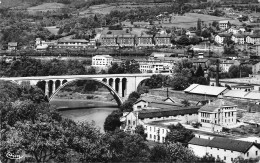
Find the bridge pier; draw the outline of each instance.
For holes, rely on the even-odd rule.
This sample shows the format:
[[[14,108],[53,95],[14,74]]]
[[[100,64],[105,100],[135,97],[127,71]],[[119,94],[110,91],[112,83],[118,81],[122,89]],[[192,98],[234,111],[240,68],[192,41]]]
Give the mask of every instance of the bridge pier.
[[[122,92],[122,87],[123,81],[122,83],[122,78],[119,78],[118,89],[118,93],[120,97],[123,97]]]
[[[55,86],[56,81],[53,81],[52,89],[52,93],[53,95],[56,89],[56,84]]]
[[[45,96],[49,97],[49,81],[47,80],[45,80]]]

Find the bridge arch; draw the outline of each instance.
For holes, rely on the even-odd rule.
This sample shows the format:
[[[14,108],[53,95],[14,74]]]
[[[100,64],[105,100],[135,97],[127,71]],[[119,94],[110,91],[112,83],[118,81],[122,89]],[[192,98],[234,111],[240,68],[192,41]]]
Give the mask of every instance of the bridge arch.
[[[50,96],[49,101],[53,100],[54,96],[57,95],[57,94],[61,89],[70,84],[76,81],[82,80],[86,80],[95,81],[103,85],[108,89],[115,99],[119,107],[120,106],[121,106],[123,102],[122,98],[120,97],[116,91],[117,90],[115,90],[108,84],[103,81],[97,80],[98,79],[88,78],[80,78],[76,79],[73,80],[69,81],[68,81],[62,85]]]

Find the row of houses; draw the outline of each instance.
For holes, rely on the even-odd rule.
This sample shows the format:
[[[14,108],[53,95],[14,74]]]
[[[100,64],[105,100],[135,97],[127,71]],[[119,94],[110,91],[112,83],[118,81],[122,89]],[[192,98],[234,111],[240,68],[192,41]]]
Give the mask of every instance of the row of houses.
[[[114,35],[110,34],[106,34],[101,36],[101,46],[112,47],[129,47],[138,46],[142,47],[143,46],[147,47],[151,46],[171,46],[171,35],[169,34],[157,34],[154,36],[145,34],[138,36],[131,34]]]
[[[83,39],[62,39],[49,41],[41,40],[40,38],[36,38],[36,43],[35,41],[36,49],[36,50],[41,51],[43,51],[47,49],[47,48],[58,49],[75,49],[80,50],[85,49],[91,46],[95,47],[96,45],[96,44],[95,40],[88,40],[90,41]]]

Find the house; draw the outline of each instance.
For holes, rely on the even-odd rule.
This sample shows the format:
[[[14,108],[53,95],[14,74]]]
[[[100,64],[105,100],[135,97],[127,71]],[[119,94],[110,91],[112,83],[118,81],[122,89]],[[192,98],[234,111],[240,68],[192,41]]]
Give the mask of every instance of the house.
[[[236,34],[243,33],[246,31],[244,27],[231,27],[228,29],[228,33]]]
[[[175,64],[175,61],[169,60],[164,60],[156,58],[150,58],[148,59],[135,59],[139,64],[139,68],[142,73],[160,73],[162,71],[167,70],[172,71],[173,68]]]
[[[236,90],[230,90],[223,95],[223,97],[227,98],[228,99],[234,99],[244,101],[248,101],[258,103],[260,102],[260,92],[253,91],[253,86],[250,86],[242,89],[245,89],[243,90],[234,89]]]
[[[216,40],[214,41],[220,44],[223,44],[224,43],[224,39],[227,38],[231,38],[232,34],[230,33],[220,33],[216,35],[214,40]]]
[[[155,41],[155,45],[158,46],[171,46],[172,45],[171,42],[171,35],[169,34],[156,34],[154,39]]]
[[[112,47],[114,47],[118,46],[117,41],[117,35],[111,35],[107,34],[109,35],[102,35],[101,38],[101,46]]]
[[[260,35],[256,34],[250,34],[252,35],[248,35],[246,38],[246,43],[251,44],[259,44],[260,42]]]
[[[256,62],[252,64],[252,74],[259,74],[260,72],[260,62]]]
[[[16,42],[8,42],[8,50],[11,51],[16,51],[18,46],[18,43]]]
[[[202,95],[207,96],[216,97],[220,95],[223,95],[227,90],[227,88],[225,87],[220,87],[210,86],[195,84],[193,84],[188,87],[188,88],[184,90],[185,93],[192,94]]]
[[[234,41],[234,43],[239,44],[244,44],[245,42],[245,35],[243,34],[233,34],[231,38],[232,41]]]
[[[97,67],[102,67],[100,68],[104,67],[108,67],[111,66],[111,65],[113,61],[113,57],[112,57],[108,55],[97,55],[93,57],[92,58],[92,66]]]
[[[173,124],[182,123],[187,123],[196,122],[198,118],[197,113],[198,115],[198,109],[201,108],[197,106],[195,107],[175,107],[167,108],[155,109],[157,108],[151,109],[146,109],[146,108],[138,111],[134,111],[129,113],[124,113],[122,118],[121,116],[121,122],[125,123],[122,127],[125,131],[134,132],[136,126],[141,125],[145,128],[145,132],[147,135],[147,140],[150,140],[162,143],[165,141],[165,136],[166,138],[167,131],[169,131],[168,126]],[[159,137],[158,133],[158,129],[161,134],[160,135]]]
[[[226,138],[219,137],[209,138],[207,139],[194,137],[189,141],[188,146],[188,147],[192,149],[195,155],[202,157],[207,153],[212,156],[220,159],[227,163],[231,163],[233,162],[235,158],[239,157],[239,156],[245,159],[254,158],[259,157],[260,151],[260,145],[256,143],[252,142],[238,140]]]
[[[185,107],[181,104],[177,103],[167,102],[157,100],[153,100],[150,98],[140,98],[134,103],[132,112],[125,112],[121,118],[120,121],[124,123],[121,127],[125,131],[134,132],[136,126],[138,125],[142,125],[145,127],[153,124],[152,123],[152,122],[163,123],[161,124],[166,123],[167,120],[170,125],[169,121],[174,121],[180,123],[189,123],[195,121],[197,121],[198,117],[197,115],[200,107],[196,106],[192,107]]]
[[[148,35],[144,34],[145,35],[141,35],[137,37],[137,46],[154,46],[153,41],[153,36],[152,35]]]
[[[135,36],[131,34],[121,34],[123,35],[119,35],[117,41],[118,45],[121,47],[131,47],[135,46]]]
[[[218,132],[222,131],[222,127],[231,127],[237,124],[237,105],[234,104],[234,103],[227,101],[223,99],[218,99],[218,100],[211,102],[201,107],[198,112],[198,122],[201,123],[202,127],[209,129],[212,131],[216,131]]]
[[[222,20],[224,21],[219,21],[219,28],[223,30],[228,29],[230,25],[230,22],[227,20]]]
[[[254,90],[254,86],[249,84],[237,84],[239,85],[235,85],[231,86],[231,89],[234,90],[241,90],[246,92],[250,92],[250,91]]]
[[[223,72],[228,72],[230,67],[233,65],[239,65],[240,64],[239,61],[235,60],[222,60],[224,61],[220,62],[220,64],[219,64],[222,71]]]
[[[88,41],[84,39],[61,39],[59,40],[58,41],[57,48],[60,49],[84,49],[86,48],[89,41]]]
[[[211,60],[204,58],[206,59],[203,58],[199,59],[191,60],[193,64],[193,66],[198,67],[199,67],[199,64],[203,69],[207,69],[209,67],[210,61]]]

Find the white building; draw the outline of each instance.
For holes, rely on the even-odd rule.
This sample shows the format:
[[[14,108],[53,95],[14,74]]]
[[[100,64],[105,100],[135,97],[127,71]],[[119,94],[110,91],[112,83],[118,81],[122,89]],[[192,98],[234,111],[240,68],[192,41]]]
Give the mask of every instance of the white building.
[[[222,20],[224,21],[219,21],[219,28],[223,30],[226,29],[230,28],[229,27],[229,21],[227,20]]]
[[[231,38],[232,41],[234,41],[234,43],[243,45],[245,42],[245,36],[242,34],[233,34]]]
[[[233,65],[239,65],[240,63],[238,61],[234,60],[224,60],[220,63],[220,67],[223,73],[224,72],[228,72],[230,67]]]
[[[259,44],[260,42],[260,35],[252,34],[254,35],[248,35],[246,38],[246,43],[253,44]]]
[[[260,62],[252,64],[252,73],[255,74],[259,74],[260,70]]]
[[[134,132],[137,125],[142,125],[145,129],[146,134],[147,132],[147,139],[153,141],[164,142],[166,136],[166,132],[168,128],[168,126],[172,124],[197,122],[199,106],[191,107],[185,107],[181,104],[171,102],[167,102],[154,100],[141,98],[133,106],[133,112],[127,112],[123,113],[123,115],[120,120],[124,123],[121,127],[125,131]],[[160,140],[158,137],[158,129],[161,133]],[[150,127],[153,128],[154,129],[150,129]]]
[[[136,59],[136,60],[139,64],[139,68],[142,73],[160,73],[166,71],[171,72],[175,64],[175,61],[169,60],[165,60],[159,59],[152,58],[148,59]]]
[[[222,131],[222,127],[231,127],[237,124],[237,105],[233,104],[233,103],[222,99],[218,99],[218,100],[209,103],[201,107],[198,112],[198,122],[200,122],[202,126],[202,127],[210,129],[210,130],[219,132]]]
[[[223,44],[225,38],[231,37],[233,35],[230,33],[220,33],[216,35],[214,40],[216,40],[214,41],[220,44]]]
[[[111,66],[113,59],[114,58],[108,55],[97,55],[93,57],[92,58],[92,66],[97,67],[102,67],[100,68],[107,67]]]
[[[200,157],[202,157],[208,153],[210,155],[216,158],[220,158],[222,160],[227,163],[231,163],[239,156],[245,159],[254,158],[259,157],[260,153],[260,144],[256,144],[258,143],[244,141],[217,137],[205,139],[195,137],[189,141],[188,146],[190,148],[194,151],[194,154]]]

